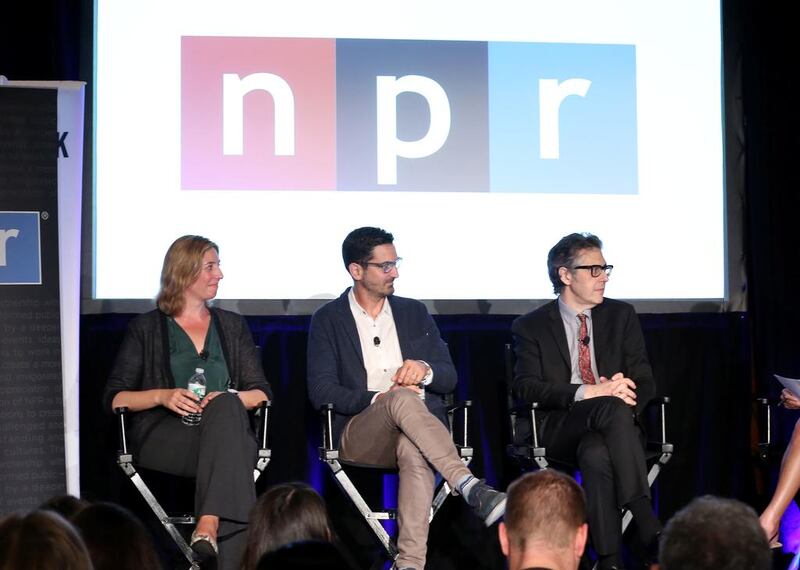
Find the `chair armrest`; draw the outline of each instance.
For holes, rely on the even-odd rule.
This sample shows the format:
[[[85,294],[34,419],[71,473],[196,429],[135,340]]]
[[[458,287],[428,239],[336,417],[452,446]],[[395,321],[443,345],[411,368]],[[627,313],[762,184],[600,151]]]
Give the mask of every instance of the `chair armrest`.
[[[333,436],[333,431],[332,427],[334,406],[332,403],[324,403],[319,410],[321,415],[322,425],[322,432],[323,438],[322,445],[322,450],[327,451],[334,451]]]
[[[671,400],[669,396],[656,396],[649,401],[645,407],[645,411],[655,409],[657,410],[658,418],[658,429],[660,437],[655,440],[648,439],[648,446],[655,446],[660,447],[666,445],[668,445],[666,431],[667,415],[667,406],[670,404]]]
[[[773,403],[769,398],[763,397],[759,397],[755,399],[757,418],[758,444],[758,451],[759,457],[762,461],[766,461],[769,457],[772,434],[772,409]]]
[[[537,410],[541,410],[543,406],[538,402],[533,402],[528,404],[523,404],[512,406],[509,410],[509,416],[512,444],[515,444],[517,440],[517,420],[518,416],[525,416],[530,423],[531,429],[531,446],[535,448],[539,448],[538,433],[538,428],[536,416]]]
[[[114,413],[118,416],[119,420],[118,426],[119,444],[119,455],[128,455],[128,450],[126,428],[126,418],[128,411],[128,407],[118,407],[114,409]]]
[[[255,415],[258,419],[258,433],[260,448],[262,450],[268,449],[268,444],[269,440],[268,436],[269,424],[269,414],[272,404],[271,400],[264,400],[256,408]]]
[[[465,400],[447,406],[446,410],[449,430],[456,445],[465,448],[470,447],[469,440],[469,417],[473,402],[470,400]],[[456,440],[455,423],[455,414],[460,410],[462,412],[461,425],[462,430],[460,442]]]

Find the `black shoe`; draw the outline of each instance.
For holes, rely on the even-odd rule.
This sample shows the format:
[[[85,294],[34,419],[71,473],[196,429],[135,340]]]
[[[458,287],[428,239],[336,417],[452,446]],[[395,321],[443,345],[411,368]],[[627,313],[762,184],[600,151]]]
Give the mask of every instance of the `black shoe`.
[[[498,491],[486,484],[484,480],[480,480],[469,490],[467,502],[484,522],[485,526],[490,526],[502,517],[505,513],[506,499],[506,494]]]
[[[196,555],[199,561],[205,561],[218,557],[218,547],[216,541],[211,537],[205,534],[198,534],[196,530],[191,535],[190,544],[191,548]]]

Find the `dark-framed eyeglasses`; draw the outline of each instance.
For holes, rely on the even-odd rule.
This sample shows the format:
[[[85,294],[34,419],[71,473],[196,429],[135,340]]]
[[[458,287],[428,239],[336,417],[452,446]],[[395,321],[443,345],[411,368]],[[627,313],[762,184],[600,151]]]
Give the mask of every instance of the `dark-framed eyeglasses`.
[[[582,269],[589,270],[593,278],[597,278],[604,272],[609,277],[614,267],[613,265],[582,265],[580,266],[576,266],[572,268],[573,270]]]
[[[386,261],[381,263],[369,262],[362,262],[361,265],[365,267],[371,266],[379,268],[385,273],[390,273],[394,269],[398,267],[402,261],[402,257],[398,257],[398,258],[392,261]]]

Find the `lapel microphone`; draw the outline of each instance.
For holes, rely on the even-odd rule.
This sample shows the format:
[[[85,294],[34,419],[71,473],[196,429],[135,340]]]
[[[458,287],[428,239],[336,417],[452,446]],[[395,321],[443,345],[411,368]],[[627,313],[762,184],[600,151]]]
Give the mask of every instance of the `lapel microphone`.
[[[581,339],[580,338],[580,342],[587,347],[590,341],[590,337],[588,335]]]
[[[375,347],[379,347],[381,343],[380,337],[376,336],[373,339],[373,343]]]

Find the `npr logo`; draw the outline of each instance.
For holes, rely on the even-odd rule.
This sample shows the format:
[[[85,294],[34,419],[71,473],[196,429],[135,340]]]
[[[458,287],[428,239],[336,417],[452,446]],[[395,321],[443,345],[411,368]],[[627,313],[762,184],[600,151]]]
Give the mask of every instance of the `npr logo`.
[[[384,40],[186,37],[182,39],[182,188],[187,189],[369,190],[412,191],[601,193],[632,194],[637,192],[635,53],[634,46]]]
[[[8,212],[0,211],[0,285],[41,285],[41,258],[39,216],[39,212]]]

